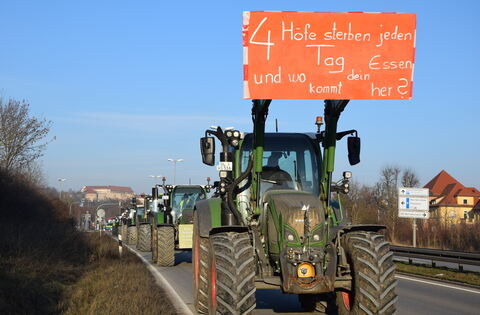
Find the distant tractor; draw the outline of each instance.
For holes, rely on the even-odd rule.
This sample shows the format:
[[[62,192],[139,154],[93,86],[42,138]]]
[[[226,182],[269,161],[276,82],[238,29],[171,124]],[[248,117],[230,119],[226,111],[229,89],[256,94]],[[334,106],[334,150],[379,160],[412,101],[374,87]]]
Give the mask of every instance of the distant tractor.
[[[153,188],[151,201],[153,214],[151,217],[152,227],[152,252],[153,260],[160,266],[173,266],[175,262],[175,249],[192,249],[193,221],[193,211],[196,202],[205,198],[210,189],[210,185],[203,186],[197,185],[165,185],[165,181],[161,186],[163,190],[163,194],[159,194],[157,185]]]
[[[348,155],[351,166],[360,162],[360,141],[355,130],[337,132],[337,121],[349,100],[325,100],[324,120],[319,116],[316,121],[317,133],[265,133],[265,124],[271,100],[254,100],[252,110],[253,132],[245,134],[237,130],[216,127],[206,131],[200,142],[203,162],[208,165],[215,165],[215,137],[220,143],[219,183],[216,196],[196,203],[194,218],[194,242],[192,258],[194,273],[194,303],[198,313],[219,314],[251,314],[256,307],[255,292],[257,286],[281,289],[284,293],[297,294],[304,310],[326,312],[333,308],[341,314],[394,314],[396,308],[395,269],[389,244],[379,232],[385,226],[373,225],[353,225],[348,222],[340,201],[340,195],[348,193],[351,172],[344,172],[341,181],[332,181],[333,176],[336,142],[348,135]],[[326,129],[320,130],[324,122]]]
[[[151,251],[151,225],[148,216],[149,213],[147,204],[151,197],[147,196],[142,196],[144,200],[143,206],[137,206],[136,211],[136,220],[137,236],[138,236],[136,245],[138,250],[145,252]]]
[[[129,245],[136,245],[138,240],[137,221],[137,211],[142,211],[143,207],[144,206],[137,206],[137,202],[136,197],[133,197],[128,211],[127,224],[127,228],[126,243]]]

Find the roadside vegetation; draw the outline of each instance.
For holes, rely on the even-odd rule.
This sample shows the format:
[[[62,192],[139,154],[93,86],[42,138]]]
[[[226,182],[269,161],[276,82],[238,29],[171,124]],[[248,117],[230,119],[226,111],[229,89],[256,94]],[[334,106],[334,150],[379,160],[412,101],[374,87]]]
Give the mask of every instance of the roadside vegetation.
[[[73,219],[68,217],[68,207],[57,198],[47,194],[40,188],[24,177],[0,169],[0,215],[2,219],[0,234],[0,314],[173,314],[173,309],[160,288],[156,286],[153,278],[140,260],[127,251],[121,259],[118,254],[118,248],[114,241],[105,235],[101,239],[97,233],[82,233],[77,231]]]
[[[404,169],[394,166],[385,166],[380,171],[378,181],[372,185],[362,184],[354,181],[350,182],[350,193],[342,197],[343,204],[353,224],[370,223],[378,223],[386,226],[385,236],[393,245],[412,246],[412,219],[398,218],[398,204],[397,187],[421,187],[418,178],[414,171],[410,169]],[[417,220],[417,247],[473,252],[480,252],[480,223],[468,224],[464,223],[453,224],[432,218],[428,220]]]
[[[429,277],[441,280],[445,280],[469,284],[473,285],[480,286],[480,273],[464,271],[465,272],[460,272],[456,270],[443,267],[437,267],[433,268],[428,266],[417,264],[410,264],[397,262],[399,263],[396,263],[397,267],[397,272],[401,272]]]

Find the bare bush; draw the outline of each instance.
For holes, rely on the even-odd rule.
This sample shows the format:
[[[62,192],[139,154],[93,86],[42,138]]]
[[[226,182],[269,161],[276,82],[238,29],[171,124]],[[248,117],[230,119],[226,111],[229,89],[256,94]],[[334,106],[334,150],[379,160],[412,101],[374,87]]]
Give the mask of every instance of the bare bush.
[[[31,171],[33,175],[38,174],[38,164],[34,164],[42,155],[49,141],[44,141],[50,130],[51,122],[46,120],[31,116],[30,111],[30,105],[25,101],[18,101],[10,98],[7,103],[0,97],[0,167],[10,172],[27,174]]]

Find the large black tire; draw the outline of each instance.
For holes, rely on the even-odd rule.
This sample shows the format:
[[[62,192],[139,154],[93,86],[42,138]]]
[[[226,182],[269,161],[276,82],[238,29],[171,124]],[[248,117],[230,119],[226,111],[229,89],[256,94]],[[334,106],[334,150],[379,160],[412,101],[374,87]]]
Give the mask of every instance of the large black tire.
[[[156,226],[154,226],[152,225],[151,235],[152,259],[155,264],[157,261],[157,252],[158,254],[157,247],[157,231]]]
[[[151,225],[149,224],[141,224],[139,227],[139,232],[137,248],[139,250],[145,252],[151,251]]]
[[[337,291],[336,296],[339,314],[394,314],[396,311],[396,305],[397,297],[395,290],[397,282],[395,278],[395,266],[393,262],[393,254],[390,250],[389,243],[384,240],[384,236],[373,232],[353,232],[345,234],[342,238],[341,243],[345,251],[351,270],[353,278],[352,285],[352,291]]]
[[[122,242],[128,243],[127,242],[127,227],[126,225],[122,225],[121,228],[121,232]]]
[[[193,222],[194,225],[192,251],[192,260],[194,276],[193,279],[193,291],[195,308],[199,314],[208,314],[208,261],[210,245],[208,237],[201,237],[199,233],[198,218],[197,212],[195,210]]]
[[[157,228],[157,266],[168,267],[173,266],[175,262],[175,237],[174,228],[170,226],[161,226]]]
[[[127,227],[127,244],[130,245],[136,245],[137,243],[138,238],[137,231],[137,227],[135,226],[131,226]]]
[[[208,276],[209,314],[233,314],[237,315],[252,314],[256,306],[255,267],[255,254],[251,243],[249,234],[246,232],[226,232],[215,234],[210,236],[210,246]]]

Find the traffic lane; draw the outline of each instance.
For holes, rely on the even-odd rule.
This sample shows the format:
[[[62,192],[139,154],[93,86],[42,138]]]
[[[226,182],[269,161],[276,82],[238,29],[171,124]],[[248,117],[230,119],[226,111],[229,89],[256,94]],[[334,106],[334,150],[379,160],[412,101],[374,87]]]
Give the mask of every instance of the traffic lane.
[[[480,314],[480,290],[472,289],[449,284],[415,278],[402,276],[397,276],[398,282],[396,292],[399,297],[397,308],[399,314],[440,314]]]
[[[397,276],[398,280],[398,285],[396,290],[398,297],[397,309],[399,314],[417,314],[421,315],[438,314],[479,314],[480,306],[480,291],[473,289],[454,286],[447,284],[402,276]],[[177,251],[175,255],[176,257],[176,262],[174,267],[156,267],[174,288],[191,310],[194,310],[192,290],[192,277],[191,252],[187,251]],[[298,295],[284,294],[280,290],[262,289],[257,289],[257,307],[254,313],[259,315],[282,314],[312,314],[314,313],[303,312],[298,301]],[[141,254],[151,262],[151,253],[143,253]],[[131,249],[135,250],[132,245]]]
[[[193,273],[191,261],[191,251],[176,251],[175,256],[175,267],[157,267],[157,268],[182,298],[185,303],[194,311],[192,288]],[[297,295],[287,294],[282,293],[281,290],[263,289],[257,289],[256,295],[257,301],[256,309],[254,313],[260,315],[285,314],[318,314],[316,313],[304,312],[301,307]]]
[[[452,269],[457,269],[458,271],[458,265],[460,264],[455,263],[436,261],[435,262],[436,266],[439,267],[446,267]],[[462,264],[464,271],[480,272],[480,266],[469,265],[467,264]],[[431,266],[431,260],[420,259],[416,258],[412,258],[412,262],[418,264],[426,265],[427,266]],[[409,259],[410,258],[399,256],[394,256],[394,260],[396,261],[408,263]]]

